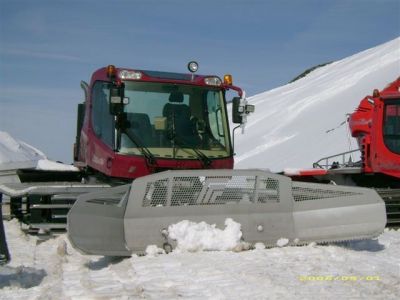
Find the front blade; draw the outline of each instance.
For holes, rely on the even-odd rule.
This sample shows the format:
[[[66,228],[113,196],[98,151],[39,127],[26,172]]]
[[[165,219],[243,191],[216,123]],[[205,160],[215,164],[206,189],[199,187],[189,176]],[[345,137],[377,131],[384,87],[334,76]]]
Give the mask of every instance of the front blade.
[[[187,171],[169,171],[139,178],[133,182],[128,194],[128,189],[115,188],[105,193],[87,195],[79,199],[70,212],[69,231],[73,244],[84,252],[108,255],[123,255],[134,252],[143,252],[148,245],[157,245],[158,247],[175,246],[174,242],[166,236],[167,227],[183,220],[213,224],[222,229],[225,219],[230,218],[241,225],[244,240],[252,244],[260,242],[272,247],[281,238],[289,239],[289,244],[299,244],[311,242],[324,242],[374,237],[383,231],[386,222],[385,205],[375,191],[369,189],[293,182],[287,177],[259,170],[189,170]],[[112,198],[121,197],[116,203],[107,202],[108,210],[98,198]],[[113,247],[108,241],[112,236],[112,231],[118,238],[113,239]],[[77,230],[70,230],[76,226],[75,222],[79,223]],[[124,190],[126,195],[123,199],[120,195]]]

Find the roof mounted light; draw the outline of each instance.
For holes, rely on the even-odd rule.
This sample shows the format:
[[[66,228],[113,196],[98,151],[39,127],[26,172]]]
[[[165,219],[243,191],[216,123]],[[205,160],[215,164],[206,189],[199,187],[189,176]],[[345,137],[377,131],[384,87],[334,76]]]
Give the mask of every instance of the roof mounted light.
[[[380,97],[380,94],[378,89],[374,89],[373,92],[373,98]]]
[[[114,78],[116,74],[116,69],[114,65],[108,65],[106,69],[106,73],[108,78]]]
[[[119,77],[122,79],[127,79],[140,80],[142,77],[142,73],[137,71],[127,70],[121,70],[119,73]]]
[[[205,84],[215,86],[221,86],[222,82],[220,78],[218,77],[206,77],[204,80]]]
[[[225,74],[224,77],[224,84],[227,85],[232,85],[233,83],[232,75],[228,74]]]
[[[197,72],[198,68],[198,63],[195,61],[191,61],[187,64],[189,65],[187,66],[189,71],[192,73],[193,73]]]

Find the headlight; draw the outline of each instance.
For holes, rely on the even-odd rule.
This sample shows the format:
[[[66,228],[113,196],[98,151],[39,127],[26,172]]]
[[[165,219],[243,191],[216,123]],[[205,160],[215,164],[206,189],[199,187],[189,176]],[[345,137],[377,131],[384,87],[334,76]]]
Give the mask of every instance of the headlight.
[[[121,70],[119,73],[120,78],[123,79],[133,79],[140,80],[142,77],[142,73],[140,72],[135,71]]]
[[[204,80],[205,84],[215,86],[220,86],[222,83],[221,79],[217,77],[206,77]]]

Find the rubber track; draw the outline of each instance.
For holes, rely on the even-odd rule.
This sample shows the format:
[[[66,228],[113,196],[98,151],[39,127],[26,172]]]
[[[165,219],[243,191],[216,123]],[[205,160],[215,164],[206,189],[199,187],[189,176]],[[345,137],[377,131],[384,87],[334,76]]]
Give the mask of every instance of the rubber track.
[[[387,223],[386,227],[391,228],[400,228],[400,189],[376,189],[377,192],[384,201],[386,206],[387,218]]]

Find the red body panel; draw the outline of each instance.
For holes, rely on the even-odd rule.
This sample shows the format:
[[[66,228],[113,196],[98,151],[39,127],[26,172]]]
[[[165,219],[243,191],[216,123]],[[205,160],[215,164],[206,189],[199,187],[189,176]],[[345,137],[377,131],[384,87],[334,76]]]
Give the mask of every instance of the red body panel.
[[[85,115],[80,138],[79,153],[77,165],[89,167],[107,176],[116,178],[131,179],[136,178],[160,171],[171,169],[205,169],[204,165],[200,160],[188,159],[169,159],[157,158],[157,165],[153,166],[149,165],[144,156],[128,155],[122,155],[117,153],[96,136],[93,129],[91,116],[92,100],[91,93],[94,83],[99,80],[104,81],[110,81],[106,72],[107,68],[102,68],[94,72],[92,76],[86,101]],[[192,81],[182,80],[165,79],[156,77],[150,77],[143,73],[142,77],[140,81],[173,83],[178,84],[205,86],[204,78],[211,76],[203,76],[195,75]],[[232,153],[230,157],[224,158],[215,158],[211,159],[211,164],[206,168],[211,169],[232,169],[234,162]],[[221,88],[226,90],[231,89],[238,91],[241,96],[242,90],[235,86],[222,85]],[[116,74],[122,69],[116,68]],[[121,80],[116,75],[115,81]],[[133,70],[124,68],[122,70]],[[191,74],[186,75],[191,77]]]
[[[392,151],[385,145],[383,133],[384,131],[384,106],[387,101],[392,101],[400,98],[400,78],[390,84],[378,94],[374,94],[374,96],[368,96],[363,99],[357,109],[350,117],[349,124],[353,137],[357,138],[358,143],[362,153],[363,172],[368,173],[381,173],[400,178],[400,155]]]

